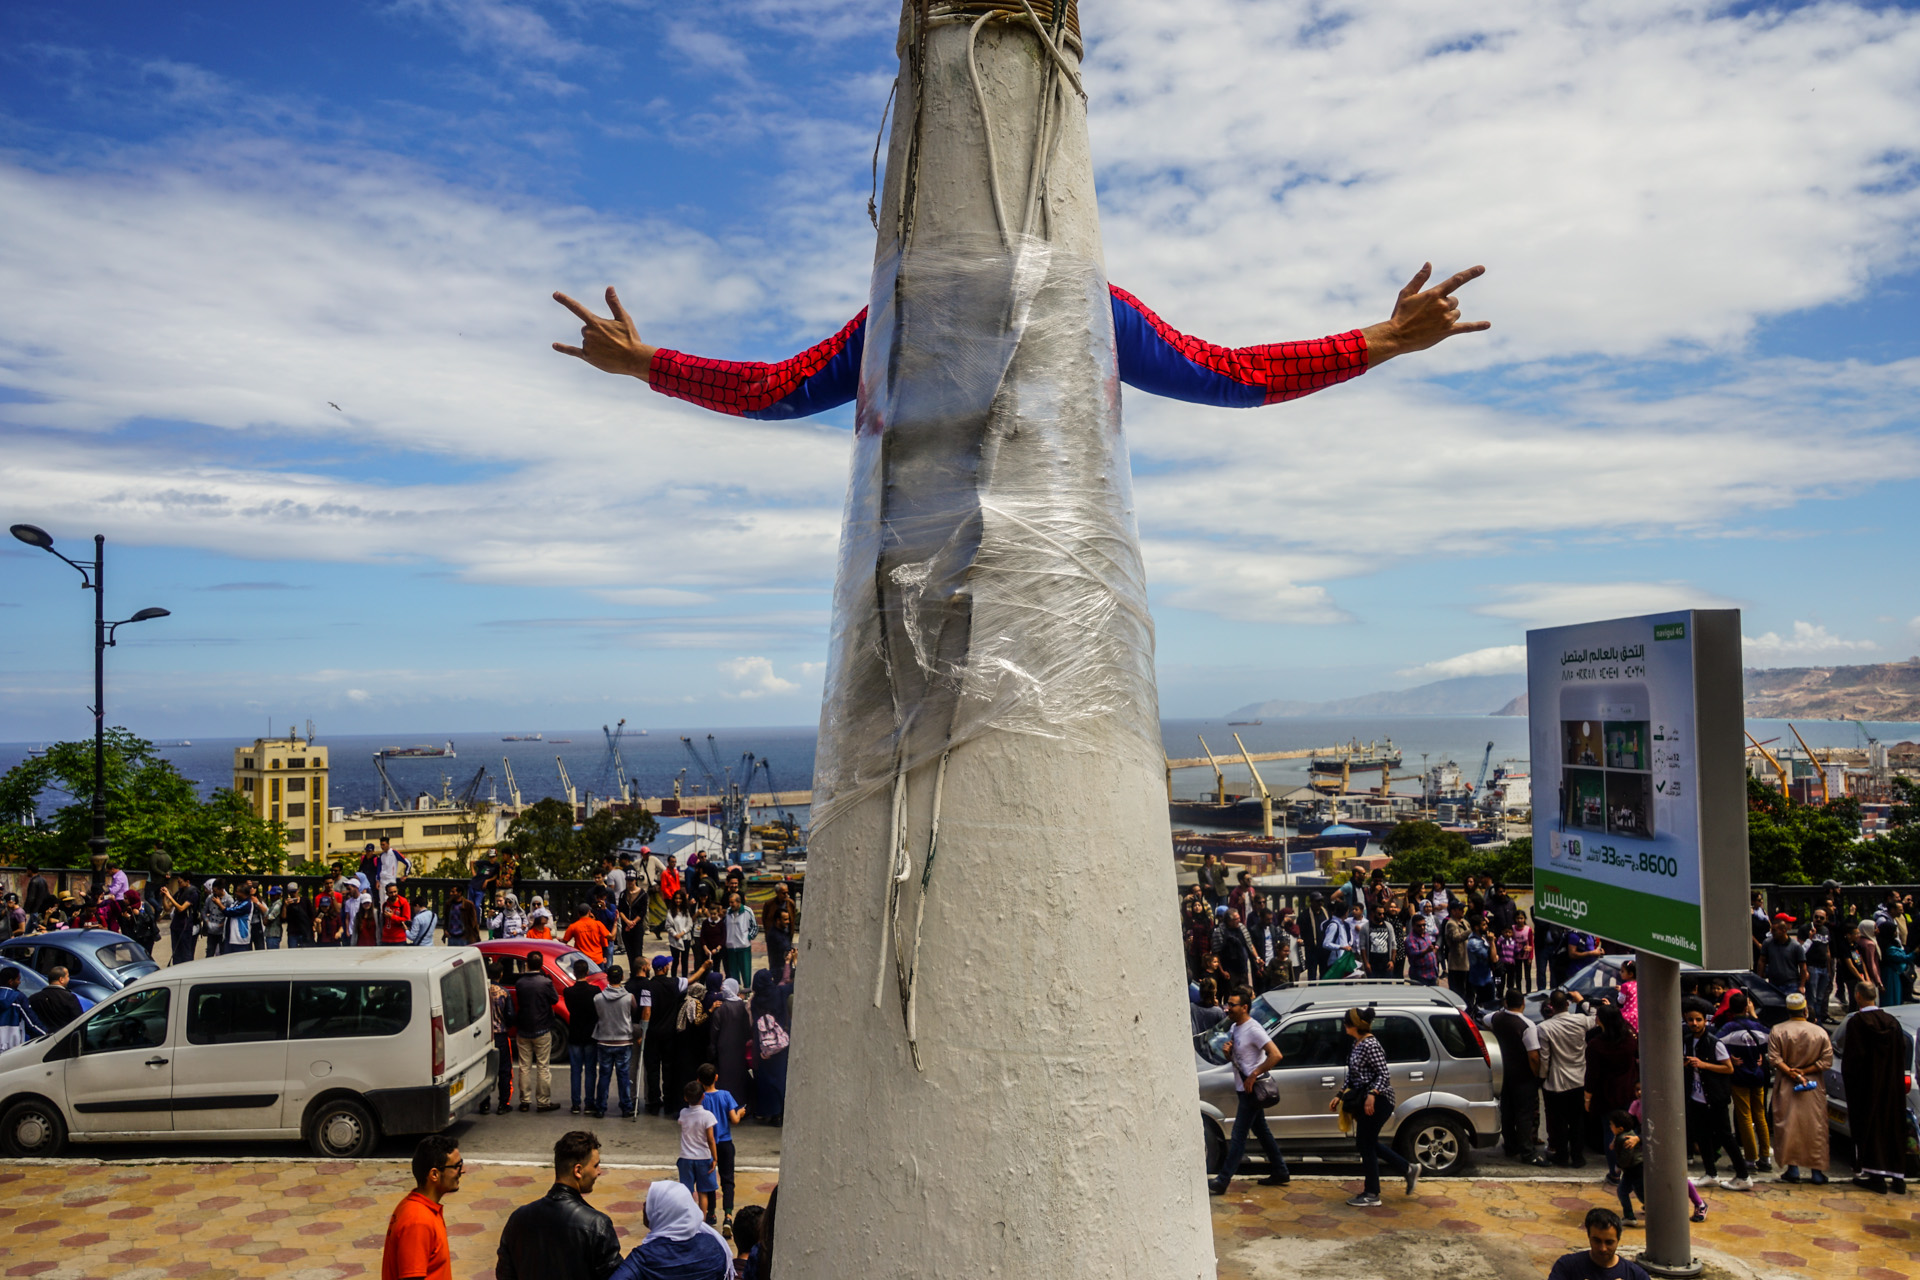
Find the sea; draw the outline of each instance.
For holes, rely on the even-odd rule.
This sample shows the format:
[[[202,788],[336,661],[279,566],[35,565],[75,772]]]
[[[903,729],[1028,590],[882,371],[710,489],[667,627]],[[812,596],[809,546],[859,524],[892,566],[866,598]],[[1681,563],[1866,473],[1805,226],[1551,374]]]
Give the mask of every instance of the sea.
[[[373,761],[376,752],[397,747],[454,745],[453,757],[387,758],[386,772],[403,800],[465,790],[482,769],[475,796],[504,803],[508,798],[502,761],[510,761],[523,801],[565,796],[556,759],[563,761],[579,795],[609,796],[619,790],[606,732],[597,728],[542,730],[543,742],[505,742],[503,737],[533,730],[320,736],[315,741],[330,748],[331,804],[351,810],[379,808],[382,792]],[[1221,762],[1230,790],[1248,790],[1247,767],[1226,758],[1237,753],[1236,732],[1250,753],[1390,742],[1403,753],[1404,790],[1422,769],[1452,760],[1472,782],[1486,760],[1489,776],[1495,767],[1525,768],[1528,756],[1528,722],[1524,717],[1402,716],[1267,720],[1263,723],[1230,725],[1222,719],[1172,719],[1161,722],[1163,746],[1169,759],[1202,756],[1201,738]],[[686,795],[705,793],[752,775],[751,790],[801,790],[810,789],[817,742],[814,726],[774,726],[754,728],[650,728],[644,737],[628,731],[618,749],[628,777],[647,796],[670,795],[677,780]],[[160,752],[205,793],[232,783],[233,750],[251,745],[252,737],[161,740]],[[1814,748],[1863,746],[1867,733],[1886,743],[1920,739],[1920,723],[1883,724],[1808,720],[1793,723]],[[1307,760],[1263,762],[1257,766],[1269,789],[1277,793],[1307,782]],[[1177,797],[1199,797],[1213,786],[1210,768],[1178,770],[1173,781]],[[1757,739],[1795,746],[1785,721],[1753,720],[1747,726]],[[0,743],[0,771],[9,770],[46,742]],[[1377,777],[1361,775],[1355,785],[1377,785]],[[75,725],[74,738],[85,737],[91,725]],[[64,802],[64,797],[47,796],[48,809]],[[804,807],[794,814],[804,824]]]

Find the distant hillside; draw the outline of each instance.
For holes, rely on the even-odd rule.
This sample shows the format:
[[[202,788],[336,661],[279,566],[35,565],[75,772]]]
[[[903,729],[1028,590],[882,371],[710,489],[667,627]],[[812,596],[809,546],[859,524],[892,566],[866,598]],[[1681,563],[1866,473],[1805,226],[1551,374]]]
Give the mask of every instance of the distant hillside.
[[[1744,672],[1746,714],[1754,718],[1850,719],[1903,722],[1920,720],[1920,656],[1904,662],[1830,667],[1749,669]]]
[[[1492,714],[1496,716],[1513,717],[1526,717],[1529,713],[1529,697],[1528,693],[1522,693]]]
[[[1227,714],[1232,720],[1405,715],[1487,715],[1524,692],[1526,678],[1520,673],[1500,675],[1454,677],[1404,690],[1376,692],[1351,698],[1320,702],[1273,700],[1244,706]]]

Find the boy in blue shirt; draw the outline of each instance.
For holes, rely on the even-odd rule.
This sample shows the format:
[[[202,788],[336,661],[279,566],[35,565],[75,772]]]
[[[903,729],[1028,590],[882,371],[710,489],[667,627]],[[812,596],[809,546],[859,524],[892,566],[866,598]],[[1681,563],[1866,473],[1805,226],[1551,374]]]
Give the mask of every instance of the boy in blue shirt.
[[[718,1071],[714,1064],[703,1064],[696,1073],[703,1092],[702,1104],[715,1118],[714,1137],[719,1178],[724,1206],[724,1226],[730,1227],[732,1222],[735,1188],[735,1147],[731,1137],[731,1124],[741,1122],[746,1115],[746,1106],[727,1091],[716,1087]],[[710,1206],[706,1216],[709,1224],[714,1220]]]

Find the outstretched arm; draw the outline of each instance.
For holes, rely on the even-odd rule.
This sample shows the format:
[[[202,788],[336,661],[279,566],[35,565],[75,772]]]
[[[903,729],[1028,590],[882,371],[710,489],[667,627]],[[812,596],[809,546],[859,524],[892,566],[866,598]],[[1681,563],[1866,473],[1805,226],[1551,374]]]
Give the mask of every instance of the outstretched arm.
[[[1111,289],[1120,378],[1128,385],[1170,398],[1225,407],[1252,407],[1294,399],[1350,379],[1394,356],[1426,349],[1452,335],[1490,328],[1487,322],[1462,323],[1455,291],[1485,271],[1477,266],[1458,273],[1431,289],[1422,290],[1432,271],[1427,263],[1398,294],[1392,316],[1382,323],[1318,339],[1234,348],[1223,347],[1175,330],[1131,294],[1117,287]]]
[[[1488,322],[1461,322],[1456,290],[1485,272],[1479,265],[1456,274],[1431,289],[1422,289],[1432,271],[1427,263],[1399,293],[1392,315],[1382,323],[1323,338],[1231,349],[1176,331],[1130,293],[1110,287],[1120,379],[1132,387],[1171,398],[1230,407],[1250,407],[1293,399],[1352,378],[1393,357],[1429,348],[1450,336],[1488,329]],[[833,336],[777,364],[718,360],[653,346],[642,339],[611,286],[605,293],[610,316],[601,318],[562,292],[552,296],[583,321],[580,347],[554,342],[553,348],[607,372],[640,378],[659,392],[735,416],[773,420],[808,416],[847,404],[856,397],[867,315],[864,310]]]
[[[606,294],[611,317],[599,317],[558,291],[553,296],[583,321],[581,347],[553,343],[554,350],[577,357],[604,371],[641,378],[659,392],[727,414],[765,420],[779,420],[813,415],[854,400],[863,350],[866,313],[864,309],[837,334],[785,360],[775,363],[723,361],[645,344],[612,287]]]

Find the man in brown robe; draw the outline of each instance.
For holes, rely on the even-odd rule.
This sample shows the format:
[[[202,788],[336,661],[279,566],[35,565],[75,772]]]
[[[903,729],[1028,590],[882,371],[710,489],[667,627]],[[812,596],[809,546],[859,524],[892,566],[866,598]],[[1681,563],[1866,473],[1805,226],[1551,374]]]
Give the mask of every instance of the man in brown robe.
[[[1877,1192],[1905,1193],[1904,1152],[1906,1131],[1904,1070],[1911,1053],[1898,1020],[1877,1007],[1878,989],[1864,981],[1855,987],[1856,1011],[1842,1027],[1842,1073],[1848,1105],[1848,1128],[1854,1146],[1855,1184]]]
[[[1807,997],[1797,992],[1786,997],[1790,1018],[1776,1026],[1768,1036],[1767,1061],[1773,1072],[1774,1148],[1776,1157],[1785,1167],[1778,1181],[1790,1183],[1802,1182],[1800,1166],[1806,1166],[1815,1185],[1827,1183],[1826,1169],[1829,1162],[1827,1100],[1823,1076],[1834,1060],[1828,1032],[1808,1021]],[[1806,1083],[1813,1087],[1796,1092],[1796,1087]]]

